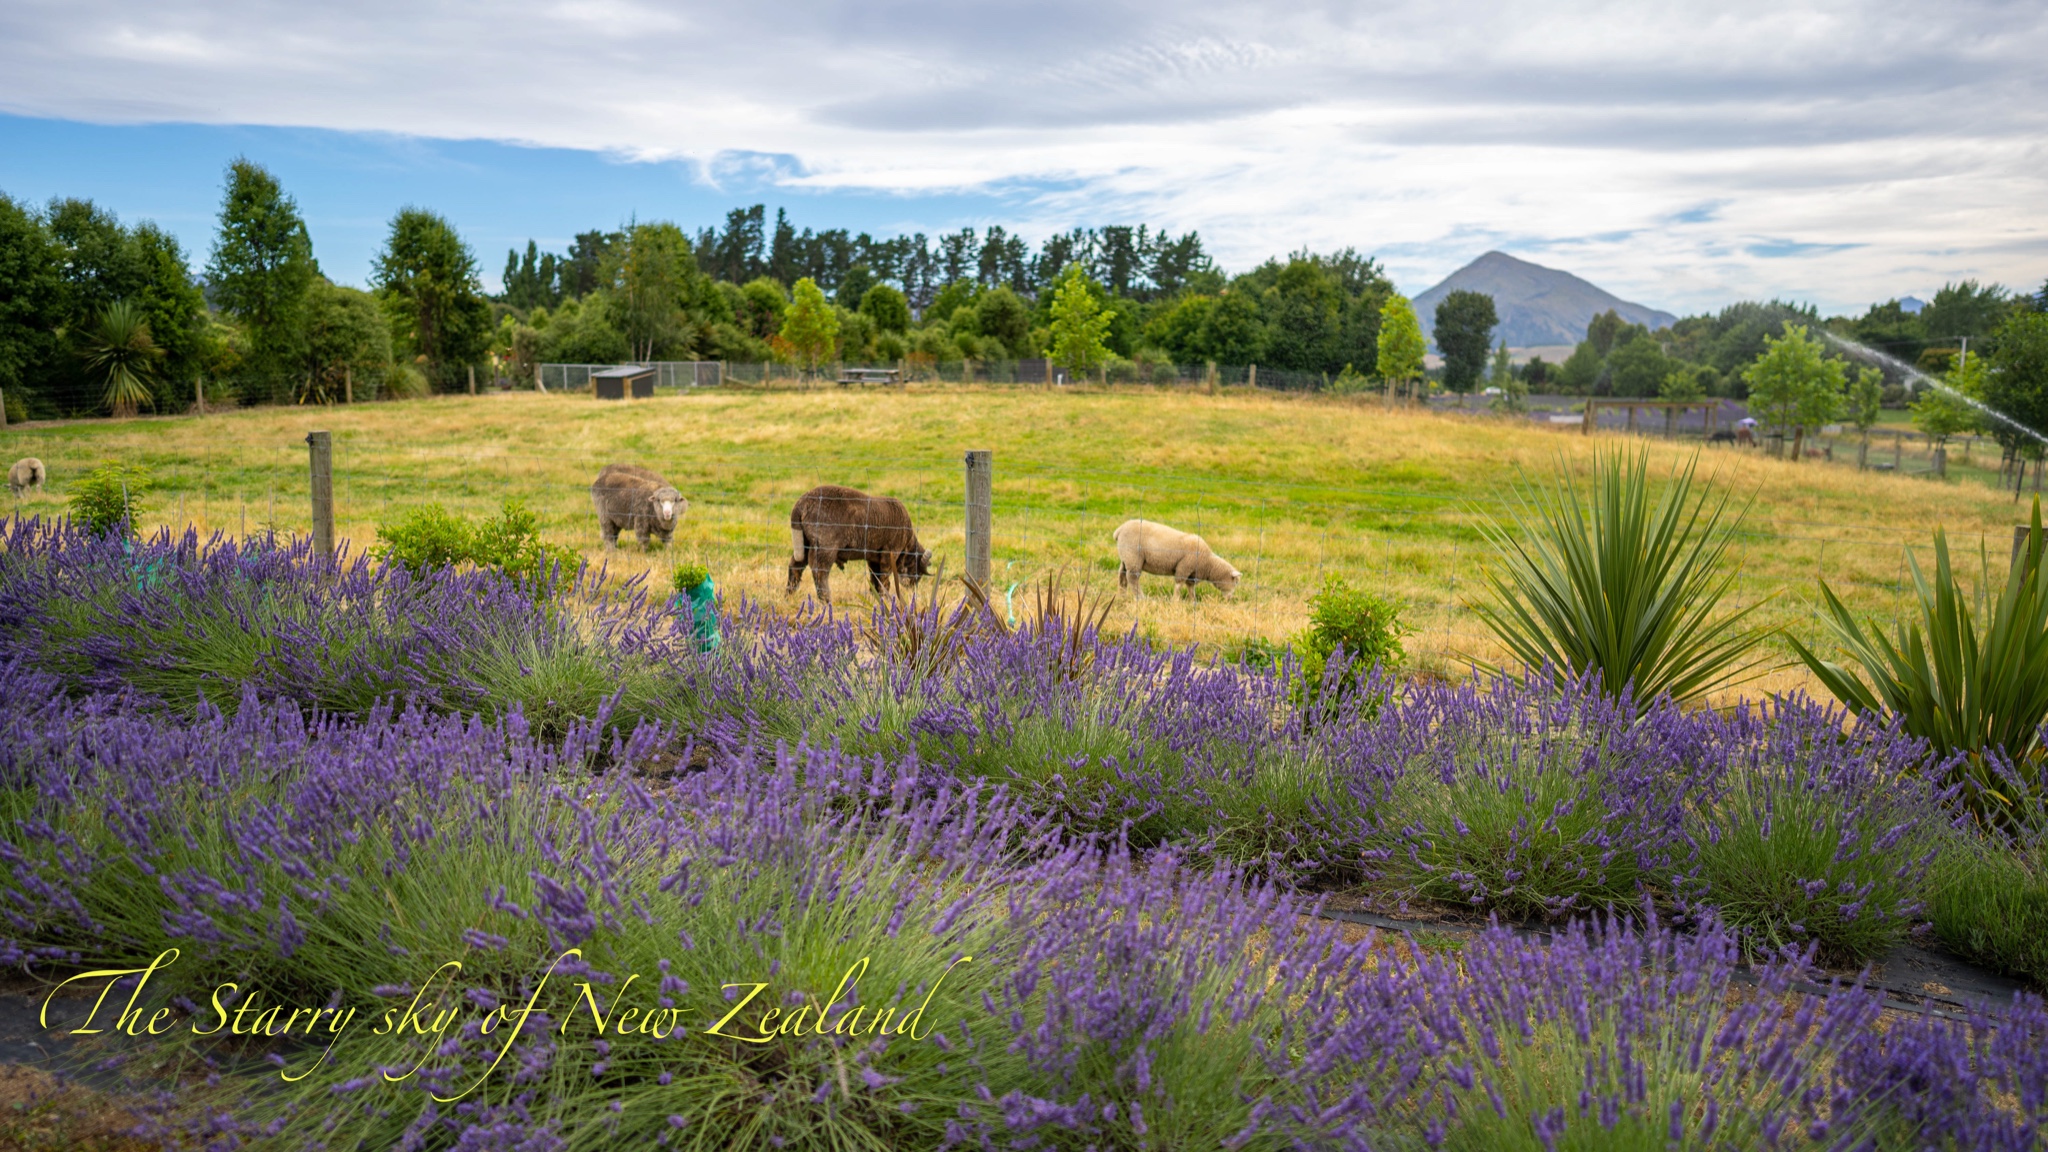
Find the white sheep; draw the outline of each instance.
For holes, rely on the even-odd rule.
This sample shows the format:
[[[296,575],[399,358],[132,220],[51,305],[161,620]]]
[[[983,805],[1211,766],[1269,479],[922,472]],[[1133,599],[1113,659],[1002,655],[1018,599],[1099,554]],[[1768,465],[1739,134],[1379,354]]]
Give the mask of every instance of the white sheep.
[[[19,500],[27,489],[43,487],[47,474],[43,462],[33,457],[19,459],[9,470],[8,481],[14,499]]]
[[[1128,587],[1141,597],[1140,581],[1144,574],[1165,575],[1173,578],[1175,596],[1184,585],[1191,595],[1196,581],[1208,581],[1228,595],[1235,587],[1242,573],[1214,553],[1201,537],[1146,520],[1132,519],[1123,523],[1113,534],[1119,558],[1119,588]]]

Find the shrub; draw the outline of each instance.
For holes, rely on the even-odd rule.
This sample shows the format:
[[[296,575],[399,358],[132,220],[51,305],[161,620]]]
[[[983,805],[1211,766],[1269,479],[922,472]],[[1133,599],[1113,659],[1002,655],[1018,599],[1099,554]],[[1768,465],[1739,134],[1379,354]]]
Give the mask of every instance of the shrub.
[[[709,571],[706,566],[696,563],[687,563],[676,566],[672,575],[672,581],[675,592],[685,594],[709,579]]]
[[[452,566],[470,556],[472,529],[465,520],[451,514],[437,503],[410,511],[395,525],[378,525],[377,535],[380,542],[372,553],[385,561],[418,575],[433,569]]]
[[[1990,754],[2000,752],[2016,761],[2038,762],[2044,754],[2040,731],[2048,716],[2048,576],[2039,497],[2032,510],[2029,544],[1995,600],[1991,597],[1992,573],[1989,558],[1980,552],[1981,575],[1974,597],[1963,589],[1951,564],[1945,534],[1937,528],[1934,541],[1936,564],[1931,582],[1908,554],[1918,601],[1918,618],[1903,616],[1894,623],[1891,638],[1858,620],[1823,580],[1821,587],[1830,632],[1863,673],[1862,678],[1790,638],[1792,649],[1839,700],[1868,717],[1894,716],[1904,730],[1929,742],[1934,760],[1963,754],[1956,767],[1979,811],[2004,823],[2040,820],[2048,795],[2039,779],[2009,773],[2001,780]]]
[[[134,522],[139,519],[146,506],[143,497],[151,485],[147,470],[132,465],[108,464],[94,469],[71,486],[69,509],[72,519],[92,535],[104,535],[117,530],[132,535]]]
[[[1750,677],[1759,666],[1741,661],[1769,632],[1739,625],[1758,604],[1718,618],[1715,612],[1736,576],[1721,563],[1747,508],[1724,520],[1729,502],[1692,492],[1697,457],[1674,474],[1660,499],[1651,504],[1647,449],[1628,461],[1619,454],[1597,457],[1590,491],[1585,494],[1561,466],[1554,492],[1530,486],[1516,491],[1508,522],[1490,519],[1480,526],[1501,564],[1485,573],[1494,601],[1473,606],[1506,647],[1530,669],[1550,667],[1578,676],[1594,673],[1608,695],[1690,700]]]
[[[1949,949],[1977,963],[2026,979],[2037,987],[2048,987],[2048,843],[2016,844],[2001,838],[1959,834],[1951,843],[1945,844],[1934,868],[1929,909],[1936,937]]]
[[[1320,590],[1310,599],[1309,626],[1297,637],[1296,645],[1302,653],[1301,674],[1309,692],[1319,696],[1326,693],[1341,695],[1354,691],[1377,669],[1391,671],[1404,661],[1401,638],[1407,631],[1400,621],[1398,605],[1373,593],[1352,587],[1338,575],[1327,575]],[[1338,669],[1332,673],[1333,659]]]
[[[377,556],[416,575],[466,561],[485,568],[494,568],[523,584],[542,590],[565,574],[572,575],[580,568],[581,558],[571,549],[540,541],[536,516],[515,498],[503,503],[499,516],[475,526],[435,504],[413,510],[395,525],[379,525]]]

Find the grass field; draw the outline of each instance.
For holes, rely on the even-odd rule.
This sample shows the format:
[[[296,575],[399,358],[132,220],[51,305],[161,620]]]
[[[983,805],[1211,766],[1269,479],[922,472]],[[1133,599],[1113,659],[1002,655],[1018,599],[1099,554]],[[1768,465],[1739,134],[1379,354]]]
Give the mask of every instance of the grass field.
[[[782,602],[790,503],[810,485],[832,481],[903,498],[948,574],[962,570],[962,453],[994,451],[997,588],[1067,567],[1068,576],[1114,592],[1113,528],[1134,515],[1199,532],[1246,574],[1234,598],[1205,589],[1193,603],[1168,601],[1166,581],[1153,577],[1145,600],[1121,599],[1110,621],[1165,641],[1228,651],[1250,636],[1281,641],[1304,624],[1307,598],[1329,572],[1398,598],[1413,632],[1407,647],[1422,667],[1448,674],[1500,651],[1469,611],[1488,553],[1475,525],[1499,508],[1518,471],[1547,477],[1559,456],[1582,468],[1596,448],[1628,443],[1476,415],[1434,415],[1362,401],[1227,390],[1049,391],[917,386],[896,391],[701,392],[622,404],[531,392],[327,408],[259,408],[208,416],[16,426],[0,433],[0,456],[44,459],[51,487],[20,502],[23,513],[58,513],[69,482],[97,462],[125,460],[156,474],[143,526],[188,522],[204,530],[308,529],[307,430],[333,431],[337,532],[357,550],[374,543],[376,527],[427,501],[478,516],[517,496],[539,513],[546,538],[601,557],[587,486],[604,463],[635,461],[663,472],[692,502],[672,549],[649,556],[628,547],[611,559],[612,572],[665,574],[678,559],[706,561],[724,592]],[[1855,607],[1886,616],[1908,595],[1904,545],[1924,549],[1938,525],[1971,554],[1982,541],[2001,568],[2022,509],[1987,486],[1768,459],[1755,452],[1715,448],[1702,457],[1702,475],[1754,505],[1738,548],[1737,602],[1767,601],[1762,618],[1813,639],[1816,577],[1824,575]],[[1811,686],[1805,672],[1785,667],[1750,685],[1749,691]],[[842,602],[867,598],[865,578],[849,568],[834,581]],[[1649,439],[1658,468],[1678,463],[1692,448]]]

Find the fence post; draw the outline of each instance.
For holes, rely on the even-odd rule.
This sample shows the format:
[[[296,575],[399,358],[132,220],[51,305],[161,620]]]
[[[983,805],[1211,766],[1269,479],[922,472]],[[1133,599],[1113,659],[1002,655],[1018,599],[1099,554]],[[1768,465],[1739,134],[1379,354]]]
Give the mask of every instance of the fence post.
[[[344,373],[345,403],[352,405],[353,401],[352,390],[352,366],[348,365],[344,365]]]
[[[477,395],[475,371],[473,364],[467,366],[468,380],[468,391],[471,396]]]
[[[204,415],[206,410],[204,395],[204,376],[195,379],[195,389],[196,407],[199,414]]]
[[[1251,364],[1248,369],[1248,388],[1256,389],[1257,385],[1256,378],[1257,372],[1257,368],[1256,364]]]
[[[6,416],[4,398],[4,389],[0,389],[0,428],[6,427]]]
[[[306,439],[310,452],[311,498],[314,551],[321,559],[331,561],[334,554],[334,529],[332,491],[331,433],[326,431],[314,431],[307,434]]]
[[[2030,532],[2030,525],[2016,525],[2014,531],[2011,566],[2017,566],[2021,559],[2023,551],[2027,545]]]
[[[965,517],[966,574],[969,581],[984,592],[988,589],[992,566],[992,453],[987,450],[969,450],[965,456],[966,482]]]

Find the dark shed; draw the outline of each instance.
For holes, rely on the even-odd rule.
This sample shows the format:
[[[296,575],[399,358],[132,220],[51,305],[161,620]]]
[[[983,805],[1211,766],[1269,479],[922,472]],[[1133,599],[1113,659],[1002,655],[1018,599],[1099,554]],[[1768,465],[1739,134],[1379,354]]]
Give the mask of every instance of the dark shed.
[[[603,399],[648,398],[653,397],[656,372],[655,368],[636,365],[622,365],[591,373],[591,382],[596,398]]]

